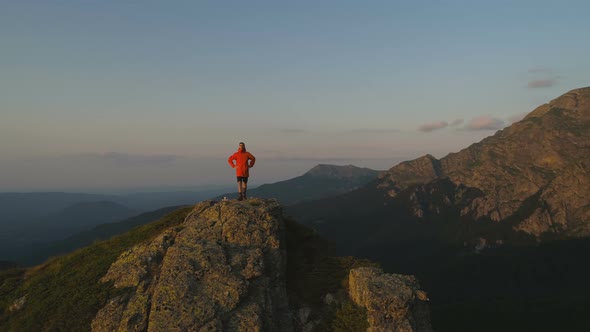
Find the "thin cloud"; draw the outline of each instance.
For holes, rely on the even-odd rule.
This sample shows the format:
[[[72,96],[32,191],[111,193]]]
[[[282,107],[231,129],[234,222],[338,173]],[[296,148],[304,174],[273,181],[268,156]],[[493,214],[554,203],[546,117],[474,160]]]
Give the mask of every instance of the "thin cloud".
[[[552,72],[552,69],[547,67],[533,67],[528,70],[529,73],[543,73]]]
[[[547,88],[553,86],[557,84],[557,78],[550,78],[548,79],[543,79],[533,80],[528,82],[528,86],[530,89],[543,88]]]
[[[421,125],[418,129],[419,131],[426,132],[430,132],[436,130],[442,129],[448,127],[448,122],[444,121],[437,121],[437,122],[425,124]]]
[[[456,119],[452,121],[449,125],[453,127],[459,126],[463,124],[464,123],[464,119]]]
[[[303,129],[295,128],[282,128],[278,130],[283,133],[302,133],[307,132]]]
[[[96,157],[108,161],[124,164],[165,164],[173,162],[179,158],[173,155],[141,155],[125,153],[117,152],[108,152],[106,153],[93,155]]]
[[[505,124],[502,120],[488,116],[481,116],[471,120],[466,126],[465,129],[472,130],[495,130],[503,128]]]
[[[360,128],[358,129],[346,130],[345,133],[350,133],[373,134],[393,133],[396,133],[401,132],[397,129],[390,129],[384,128],[380,129]]]

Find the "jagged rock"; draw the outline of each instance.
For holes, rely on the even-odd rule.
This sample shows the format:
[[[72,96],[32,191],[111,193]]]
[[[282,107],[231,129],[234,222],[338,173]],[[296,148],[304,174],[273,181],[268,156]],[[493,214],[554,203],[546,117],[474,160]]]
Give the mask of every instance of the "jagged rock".
[[[280,206],[273,200],[252,199],[242,202],[231,201],[221,202],[206,201],[195,206],[182,225],[167,230],[155,239],[137,246],[122,254],[100,281],[111,282],[118,288],[130,288],[130,293],[114,298],[98,312],[92,324],[92,331],[291,331],[292,325],[289,317],[285,283],[284,222]]]
[[[367,309],[367,318],[369,325],[368,332],[409,332],[413,331],[420,332],[427,332],[432,331],[427,294],[420,289],[418,282],[414,276],[383,273],[381,269],[372,267],[353,268],[349,274],[349,293],[353,301],[358,305]]]

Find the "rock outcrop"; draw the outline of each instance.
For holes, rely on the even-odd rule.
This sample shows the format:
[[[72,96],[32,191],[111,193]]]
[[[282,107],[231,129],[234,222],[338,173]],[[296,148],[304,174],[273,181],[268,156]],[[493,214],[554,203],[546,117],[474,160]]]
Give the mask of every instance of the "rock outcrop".
[[[425,292],[421,290],[417,280],[413,276],[383,273],[380,269],[372,267],[363,267],[350,270],[349,277],[349,293],[353,301],[358,305],[367,309],[367,318],[369,325],[368,332],[433,332],[430,321],[430,310],[428,304],[428,298]]]
[[[113,283],[122,292],[99,311],[92,323],[92,331],[291,331],[292,327],[285,284],[285,272],[284,223],[281,209],[276,201],[252,199],[244,202],[229,201],[225,202],[206,201],[196,205],[183,224],[167,230],[155,239],[134,247],[121,255],[101,281]]]

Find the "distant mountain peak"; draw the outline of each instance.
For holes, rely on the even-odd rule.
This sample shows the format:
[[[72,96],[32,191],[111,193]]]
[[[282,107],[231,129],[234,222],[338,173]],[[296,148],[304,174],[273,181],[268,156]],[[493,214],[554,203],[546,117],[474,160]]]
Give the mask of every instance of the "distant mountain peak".
[[[305,173],[304,176],[320,177],[337,178],[347,178],[363,176],[374,176],[378,171],[367,168],[363,168],[352,165],[343,165],[319,164],[314,167]]]

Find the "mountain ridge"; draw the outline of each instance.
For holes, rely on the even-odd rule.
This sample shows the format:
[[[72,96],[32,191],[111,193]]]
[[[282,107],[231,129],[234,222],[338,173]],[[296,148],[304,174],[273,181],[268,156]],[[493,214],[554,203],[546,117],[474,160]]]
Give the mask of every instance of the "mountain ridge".
[[[134,228],[160,219],[166,215],[182,207],[183,206],[174,206],[143,213],[120,221],[102,223],[93,227],[92,229],[76,233],[61,240],[50,242],[43,245],[38,248],[32,248],[23,255],[16,257],[19,262],[26,265],[40,264],[49,257],[53,256],[66,254],[80,248],[90,245],[94,242],[108,239],[121,234]]]
[[[359,167],[351,164],[347,165],[320,164],[319,164],[318,164],[303,174],[303,176],[307,176],[337,178],[349,178],[354,177],[373,176],[377,171],[369,168],[363,167]]]
[[[585,198],[590,196],[590,165],[586,156],[590,155],[590,87],[573,90],[534,110],[522,120],[458,152],[449,154],[439,160],[429,155],[394,166],[381,176],[376,188],[385,190],[390,197],[414,184],[424,184],[438,178],[448,177],[453,183],[481,190],[484,195],[469,202],[470,206],[462,214],[469,214],[475,219],[488,218],[494,221],[506,220],[516,213],[526,200],[538,196],[538,207],[514,228],[538,237],[547,232],[562,233],[571,236],[590,236],[590,206]]]
[[[425,221],[429,218],[444,219],[441,210],[453,211],[446,220],[455,220],[452,225],[461,236],[451,236],[457,244],[491,234],[492,241],[515,239],[526,241],[565,237],[590,236],[590,204],[586,197],[590,197],[590,164],[586,156],[590,155],[590,87],[570,91],[549,103],[548,109],[530,116],[458,152],[449,154],[439,160],[429,155],[401,163],[380,174],[377,180],[344,195],[310,203],[302,203],[288,209],[296,218],[328,235],[347,233],[341,227],[328,224],[349,214],[365,219],[382,220],[382,224],[389,224],[388,215],[397,217],[398,223],[406,223],[403,227],[416,228],[416,222]],[[448,179],[455,189],[447,190],[443,179]],[[436,197],[428,193],[445,192],[445,195]],[[403,191],[408,191],[402,200],[398,197]],[[559,107],[576,107],[569,111]],[[350,202],[340,206],[339,201]]]

